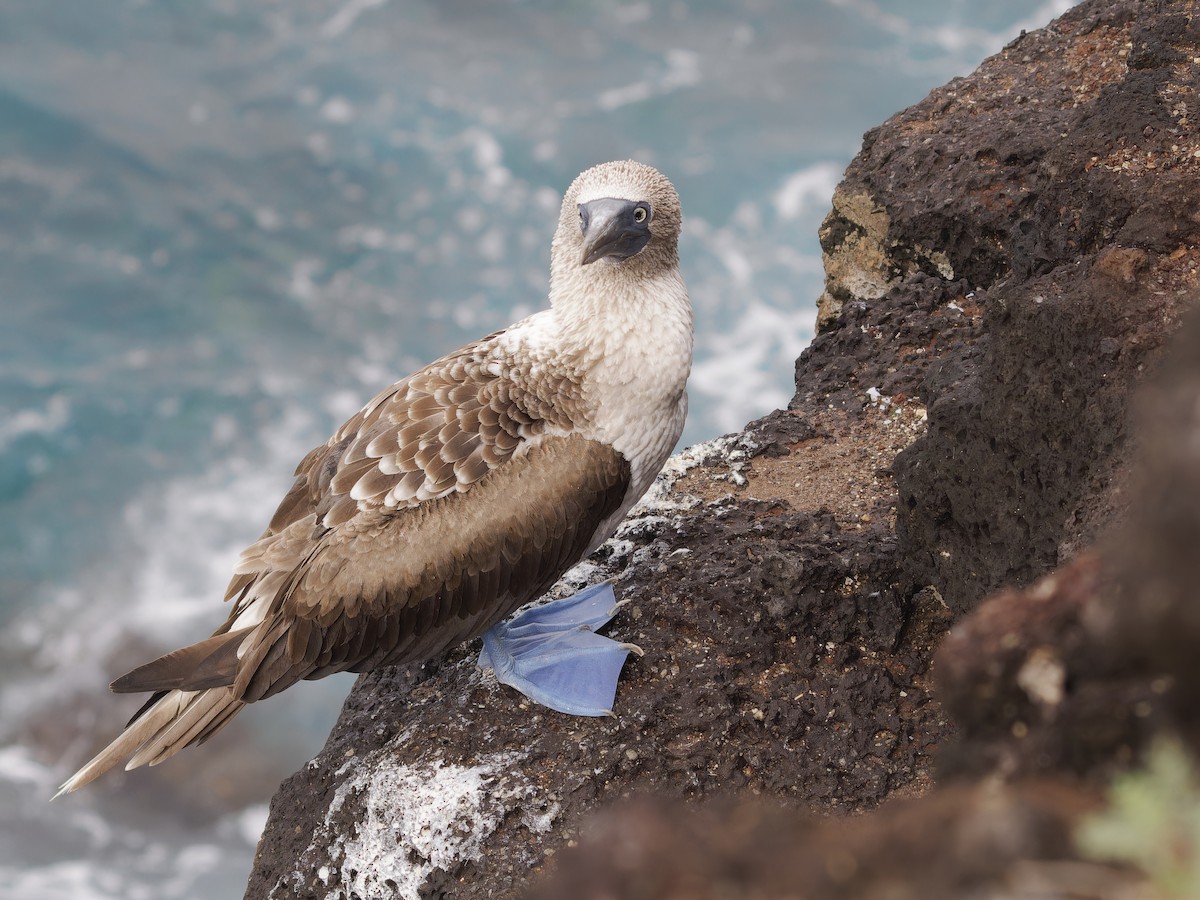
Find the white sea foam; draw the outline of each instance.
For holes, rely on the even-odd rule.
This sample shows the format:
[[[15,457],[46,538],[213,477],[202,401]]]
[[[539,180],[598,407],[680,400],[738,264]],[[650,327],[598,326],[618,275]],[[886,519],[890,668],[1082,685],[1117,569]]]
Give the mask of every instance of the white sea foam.
[[[965,24],[942,23],[937,25],[917,24],[904,15],[891,12],[876,0],[826,0],[830,5],[851,11],[858,19],[890,34],[901,48],[910,49],[915,46],[930,45],[949,55],[974,58],[995,53],[1017,32],[1041,27],[1073,6],[1078,0],[1047,0],[1024,17],[1011,25],[1002,35],[994,31]]]
[[[251,847],[256,847],[268,820],[269,814],[269,805],[264,803],[250,806],[240,811],[235,815],[236,829],[239,836]]]
[[[290,465],[311,441],[312,416],[295,411],[262,437],[266,461],[234,458],[135,498],[124,512],[125,530],[135,540],[115,573],[99,574],[86,593],[75,587],[58,592],[47,604],[21,615],[1,639],[10,653],[16,640],[31,666],[18,681],[7,684],[0,697],[5,733],[21,733],[25,722],[43,720],[59,707],[73,716],[88,717],[93,697],[98,701],[111,674],[101,666],[136,635],[140,643],[165,649],[205,635],[225,614],[219,598],[237,552],[250,541],[285,488]],[[71,857],[36,865],[31,857],[18,866],[0,866],[0,898],[53,900],[144,897],[156,900],[210,896],[213,884],[235,885],[243,878],[268,811],[261,801],[233,814],[220,845],[196,840],[167,808],[151,816],[168,816],[145,830],[127,820],[128,812],[116,814],[102,793],[73,795],[52,805],[46,802],[68,768],[47,766],[24,745],[0,747],[0,802],[21,820],[22,842],[43,833],[73,849]],[[323,729],[330,727],[348,678],[325,686],[302,685],[303,705],[314,705],[325,710]],[[283,721],[285,732],[296,732],[301,696],[253,710],[257,724]],[[93,722],[98,733],[115,734],[122,722],[107,700],[97,708],[109,711],[111,720]],[[306,750],[296,737],[280,739],[306,757],[320,746],[315,734]],[[93,742],[89,740],[65,762],[76,765]],[[277,742],[276,738],[243,734],[243,739]],[[216,744],[189,753],[220,752]]]
[[[774,195],[774,206],[782,219],[795,219],[803,215],[822,215],[829,209],[831,197],[842,176],[844,164],[837,162],[826,162],[806,167],[789,176]]]
[[[703,255],[721,262],[722,270],[705,270],[698,279],[688,279],[700,323],[709,315],[721,316],[720,327],[698,328],[694,364],[689,389],[697,404],[700,434],[738,430],[746,422],[785,405],[793,394],[793,361],[812,338],[816,299],[823,283],[820,249],[811,232],[801,238],[801,222],[814,229],[826,209],[842,170],[840,163],[818,162],[793,172],[757,204],[742,200],[723,224],[693,218],[688,221],[687,237],[698,244]]]
[[[71,403],[68,397],[62,393],[52,394],[42,405],[17,410],[0,419],[0,451],[4,450],[19,438],[30,435],[52,436],[66,425],[71,416]]]
[[[762,415],[786,405],[793,393],[792,385],[781,377],[781,367],[774,364],[777,360],[793,360],[811,337],[811,327],[791,312],[758,302],[749,304],[743,315],[738,318],[730,332],[712,337],[706,354],[694,364],[690,388],[715,400],[712,419],[721,431],[735,431],[743,426],[750,414]],[[785,371],[790,373],[790,363]]]
[[[261,437],[266,460],[236,457],[219,462],[209,471],[185,477],[135,498],[124,511],[125,530],[134,539],[124,562],[96,575],[86,593],[78,588],[62,589],[47,603],[19,616],[0,642],[31,661],[26,674],[0,694],[6,733],[21,733],[25,721],[43,720],[60,708],[81,719],[95,701],[112,719],[93,723],[100,734],[114,734],[122,724],[112,701],[99,702],[110,673],[101,667],[135,636],[141,644],[166,649],[205,636],[225,614],[220,598],[237,554],[255,535],[286,487],[291,466],[311,440],[313,417],[296,409]],[[21,745],[0,749],[0,785],[25,786],[31,798],[15,806],[24,818],[47,816],[64,821],[56,830],[84,830],[94,853],[112,844],[112,835],[95,826],[105,821],[88,812],[77,795],[50,806],[45,802],[67,770],[50,770]],[[322,731],[331,725],[349,678],[343,677],[325,686],[302,686],[304,695],[253,710],[258,724],[286,722],[285,729],[309,728],[315,709],[324,709]],[[23,872],[15,881],[29,891],[15,896],[68,897],[75,888],[80,865],[62,864]],[[195,880],[218,865],[216,850],[191,847],[180,863],[170,863],[174,886],[160,897],[189,897]],[[243,854],[255,843],[266,814],[265,806],[257,804],[240,813],[235,839]],[[138,879],[131,876],[96,896],[136,896]],[[320,745],[316,734],[306,750],[295,738],[287,739],[291,753],[309,755]],[[87,748],[82,747],[65,762],[80,763]],[[129,840],[138,832],[131,830],[121,840]]]
[[[254,539],[288,485],[290,470],[310,441],[301,436],[313,432],[313,417],[293,407],[277,425],[261,433],[264,459],[227,458],[209,469],[148,490],[131,501],[122,514],[125,536],[133,541],[124,560],[108,560],[87,592],[77,587],[62,590],[55,599],[20,616],[13,632],[28,645],[34,661],[52,668],[64,660],[102,659],[133,633],[155,644],[170,643],[189,633],[198,636],[217,624],[224,611],[219,603],[238,553]],[[42,675],[25,701],[42,708],[64,686]],[[73,664],[50,674],[73,679],[80,674]]]
[[[219,896],[213,890],[240,891],[235,879],[213,879],[212,875],[228,863],[228,848],[210,844],[194,844],[176,848],[163,843],[148,843],[136,849],[128,846],[108,848],[108,853],[60,860],[40,865],[12,866],[0,864],[0,900],[187,900],[202,895]]]
[[[327,39],[333,39],[341,36],[355,26],[359,17],[370,10],[385,5],[389,0],[349,0],[321,26],[320,32],[321,36]]]
[[[20,784],[48,790],[55,785],[55,779],[52,772],[42,763],[34,758],[28,747],[10,744],[0,747],[0,780],[16,784]]]
[[[651,98],[660,96],[697,85],[701,80],[700,56],[694,52],[680,48],[672,48],[665,51],[660,70],[648,78],[603,91],[597,96],[596,103],[601,110],[611,112],[627,105],[643,102]]]
[[[320,108],[320,114],[324,120],[337,124],[346,124],[352,122],[357,115],[353,105],[343,96],[334,96],[325,101]]]
[[[131,887],[112,874],[97,869],[94,861],[89,859],[73,859],[38,867],[12,867],[0,866],[0,898],[7,900],[24,900],[35,897],[42,900],[138,900],[138,891],[125,892]],[[140,896],[150,900],[148,892],[143,888]]]

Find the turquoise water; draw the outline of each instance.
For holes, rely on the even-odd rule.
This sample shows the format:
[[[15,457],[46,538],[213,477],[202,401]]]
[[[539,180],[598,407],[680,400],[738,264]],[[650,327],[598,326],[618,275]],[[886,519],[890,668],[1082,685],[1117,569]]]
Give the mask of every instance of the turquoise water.
[[[660,167],[679,187],[687,220],[681,257],[697,313],[697,351],[687,443],[713,437],[787,402],[794,358],[809,338],[822,278],[816,232],[834,186],[865,130],[996,50],[1020,29],[1039,27],[1069,4],[1047,0],[929,0],[718,3],[622,3],[177,0],[0,4],[0,593],[0,897],[218,897],[238,893],[273,785],[317,751],[350,682],[307,684],[247,714],[216,742],[149,773],[113,777],[82,795],[46,807],[51,789],[133,710],[102,685],[140,659],[208,633],[223,614],[218,601],[235,553],[260,531],[298,458],[376,390],[429,359],[543,306],[549,245],[562,189],[585,166],[630,155]]]

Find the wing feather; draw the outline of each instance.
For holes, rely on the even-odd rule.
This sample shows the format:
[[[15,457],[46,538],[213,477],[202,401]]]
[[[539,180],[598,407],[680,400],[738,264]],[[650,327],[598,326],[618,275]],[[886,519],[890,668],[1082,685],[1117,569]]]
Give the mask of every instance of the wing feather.
[[[260,633],[274,646],[249,652],[241,663],[261,670],[238,676],[249,685],[241,699],[247,702],[271,695],[300,679],[346,670],[361,671],[375,665],[414,662],[476,636],[521,605],[541,594],[597,541],[597,529],[625,504],[630,478],[628,462],[609,447],[577,436],[545,438],[500,471],[490,473],[469,492],[457,492],[390,515],[379,514],[351,537],[330,532],[322,549],[293,580],[285,598]]]
[[[598,529],[628,502],[629,466],[613,449],[570,433],[590,416],[576,374],[564,368],[534,382],[502,356],[513,351],[496,334],[443,359],[380,393],[297,465],[294,481],[261,537],[244,552],[225,595],[233,604],[228,620],[206,641],[167,655],[118,680],[119,689],[156,691],[125,733],[66,786],[77,787],[133,749],[132,764],[154,763],[215,733],[247,703],[275,693],[300,679],[426,658],[475,635],[541,592],[597,541]]]

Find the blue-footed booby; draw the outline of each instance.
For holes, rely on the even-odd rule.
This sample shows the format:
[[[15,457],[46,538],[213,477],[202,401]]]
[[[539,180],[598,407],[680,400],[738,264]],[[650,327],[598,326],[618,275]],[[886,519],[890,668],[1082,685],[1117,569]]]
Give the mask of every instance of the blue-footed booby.
[[[600,164],[578,175],[565,194],[552,244],[549,308],[441,358],[378,394],[299,464],[294,482],[261,537],[239,559],[226,594],[231,613],[211,637],[142,665],[112,683],[113,691],[152,693],[121,734],[63,785],[59,794],[77,790],[122,760],[128,769],[159,762],[214,735],[247,705],[304,680],[424,660],[487,631],[482,661],[533,699],[567,712],[599,715],[610,702],[628,648],[591,632],[613,613],[613,594],[603,585],[536,609],[490,631],[521,606],[541,596],[567,569],[600,546],[651,484],[683,430],[693,340],[692,311],[677,261],[682,212],[676,190],[657,170],[633,161]]]

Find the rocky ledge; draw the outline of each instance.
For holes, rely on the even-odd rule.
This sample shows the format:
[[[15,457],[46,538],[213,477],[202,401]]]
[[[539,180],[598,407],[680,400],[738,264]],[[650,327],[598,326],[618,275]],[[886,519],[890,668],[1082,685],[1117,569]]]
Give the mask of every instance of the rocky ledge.
[[[613,719],[571,719],[532,705],[476,668],[474,646],[417,670],[385,670],[361,677],[322,753],[278,790],[247,892],[247,898],[542,897],[891,896],[1121,896],[1143,876],[1078,856],[1071,831],[1114,773],[1131,765],[1153,736],[1169,731],[1196,740],[1200,472],[1200,324],[1172,343],[1200,293],[1200,21],[1192,0],[1089,0],[867,134],[821,231],[827,274],[817,337],[796,363],[797,392],[789,408],[677,457],[614,539],[563,581],[563,591],[610,576],[627,604],[609,631],[647,651],[626,666]]]

